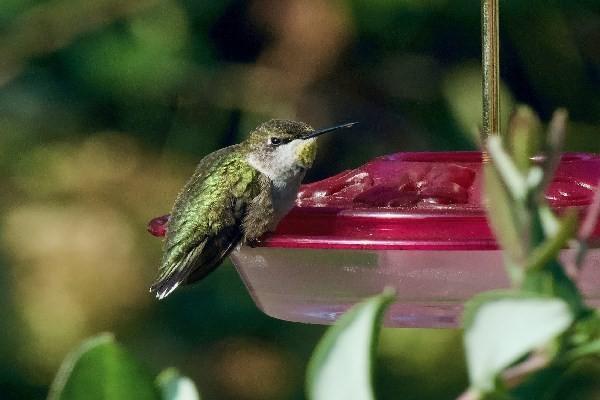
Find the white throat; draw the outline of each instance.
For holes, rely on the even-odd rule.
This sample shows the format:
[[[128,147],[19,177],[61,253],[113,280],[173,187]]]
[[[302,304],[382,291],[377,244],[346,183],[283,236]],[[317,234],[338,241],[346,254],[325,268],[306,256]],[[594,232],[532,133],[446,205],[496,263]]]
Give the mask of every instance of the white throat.
[[[247,162],[254,168],[269,178],[272,185],[272,190],[271,192],[273,205],[277,214],[275,223],[286,214],[293,206],[301,183],[307,170],[297,163],[297,148],[303,141],[298,139],[277,148],[269,159],[265,159],[252,154],[247,155]]]
[[[298,147],[304,142],[300,139],[296,139],[291,142],[276,148],[272,153],[270,157],[261,157],[251,153],[247,156],[247,160],[250,165],[268,177],[272,181],[274,186],[284,187],[296,180],[299,177],[301,181],[306,171],[307,170],[298,164],[297,153]]]

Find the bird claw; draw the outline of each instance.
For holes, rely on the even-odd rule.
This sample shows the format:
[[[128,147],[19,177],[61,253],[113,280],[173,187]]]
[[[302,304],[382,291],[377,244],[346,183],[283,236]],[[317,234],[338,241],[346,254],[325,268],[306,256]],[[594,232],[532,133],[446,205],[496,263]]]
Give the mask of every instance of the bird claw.
[[[252,248],[254,248],[260,246],[261,242],[259,239],[251,239],[247,240],[247,245]]]

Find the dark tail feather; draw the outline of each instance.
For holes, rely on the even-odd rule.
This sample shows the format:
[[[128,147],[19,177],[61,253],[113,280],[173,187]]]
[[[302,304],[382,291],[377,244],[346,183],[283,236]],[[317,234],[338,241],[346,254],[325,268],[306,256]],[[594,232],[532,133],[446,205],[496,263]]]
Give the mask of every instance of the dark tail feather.
[[[174,291],[179,285],[185,281],[188,276],[193,272],[194,266],[198,261],[204,247],[204,243],[201,244],[195,247],[185,256],[178,261],[170,268],[165,268],[165,272],[161,273],[159,277],[150,288],[150,292],[155,294],[160,301]]]
[[[239,229],[233,227],[219,235],[208,239],[200,245],[196,247],[165,273],[161,275],[151,287],[150,292],[155,294],[159,300],[164,298],[174,291],[179,285],[192,283],[201,280],[217,268],[241,240],[242,235]]]
[[[167,296],[178,287],[185,277],[180,274],[174,274],[166,279],[158,281],[150,287],[150,292],[154,294],[160,301]]]

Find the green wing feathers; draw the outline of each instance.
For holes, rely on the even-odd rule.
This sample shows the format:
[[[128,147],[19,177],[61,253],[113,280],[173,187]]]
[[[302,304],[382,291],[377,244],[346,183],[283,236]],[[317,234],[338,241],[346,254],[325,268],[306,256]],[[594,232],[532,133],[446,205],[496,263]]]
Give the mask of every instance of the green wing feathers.
[[[243,238],[242,220],[247,210],[248,205],[256,194],[258,186],[256,182],[260,174],[248,165],[245,160],[234,151],[236,146],[231,146],[206,156],[199,164],[194,174],[177,198],[169,220],[162,262],[159,271],[159,276],[150,289],[160,299],[165,297],[181,284],[189,283],[203,278],[215,269]]]

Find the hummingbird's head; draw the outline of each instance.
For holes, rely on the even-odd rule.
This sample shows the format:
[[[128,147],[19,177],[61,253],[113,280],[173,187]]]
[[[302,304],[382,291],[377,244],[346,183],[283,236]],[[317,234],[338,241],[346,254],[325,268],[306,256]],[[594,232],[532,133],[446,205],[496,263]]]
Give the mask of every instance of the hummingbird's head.
[[[273,181],[284,181],[311,167],[316,155],[316,137],[322,134],[354,125],[356,123],[351,123],[323,129],[316,130],[307,124],[289,120],[281,120],[273,119],[262,124],[252,131],[244,144],[247,149],[247,160],[255,168],[266,175]]]

